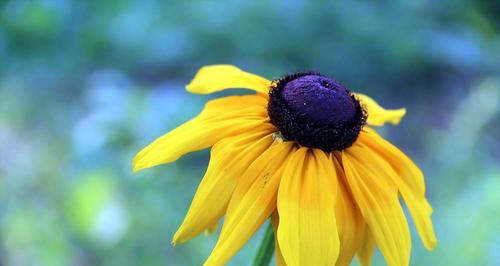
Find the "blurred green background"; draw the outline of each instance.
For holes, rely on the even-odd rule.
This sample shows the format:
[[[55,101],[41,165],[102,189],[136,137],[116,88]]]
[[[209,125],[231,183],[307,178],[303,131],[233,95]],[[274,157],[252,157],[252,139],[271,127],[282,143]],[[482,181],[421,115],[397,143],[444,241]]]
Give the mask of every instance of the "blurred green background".
[[[0,7],[0,265],[200,265],[210,252],[217,235],[197,238],[174,249],[170,244],[171,237],[181,222],[208,161],[208,151],[193,153],[170,165],[162,166],[133,175],[131,171],[131,159],[136,152],[155,138],[194,116],[211,96],[189,95],[184,89],[198,68],[206,64],[229,63],[269,78],[300,70],[315,70],[334,77],[355,91],[368,93],[386,107],[407,107],[408,114],[399,127],[387,126],[380,131],[413,158],[426,174],[429,198],[435,209],[434,219],[439,245],[434,252],[426,252],[414,232],[412,265],[500,265],[500,2],[496,1],[348,1],[230,1],[127,1],[2,0]],[[262,236],[260,231],[232,261],[230,265],[248,265]],[[375,265],[385,265],[377,253]]]

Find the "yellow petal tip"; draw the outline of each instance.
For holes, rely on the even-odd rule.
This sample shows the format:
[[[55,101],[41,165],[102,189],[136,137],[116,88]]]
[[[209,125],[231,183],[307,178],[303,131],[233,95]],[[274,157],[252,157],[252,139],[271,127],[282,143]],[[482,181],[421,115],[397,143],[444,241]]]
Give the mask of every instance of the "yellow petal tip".
[[[390,124],[396,125],[400,123],[401,119],[405,116],[406,112],[406,108],[392,109],[386,109],[379,105],[375,100],[368,96],[363,94],[357,93],[356,96],[368,113],[368,117],[367,124],[374,126],[382,126],[387,123],[392,123]]]
[[[384,124],[384,122],[389,123],[393,125],[398,125],[401,121],[404,116],[405,116],[406,112],[406,108],[402,108],[398,109],[386,110],[385,117],[378,123],[375,124],[378,126],[383,126]]]
[[[153,167],[159,164],[154,161],[152,161],[149,155],[148,150],[148,146],[137,153],[132,160],[132,170],[134,174],[142,170]]]
[[[175,233],[172,239],[171,243],[174,247],[175,245],[183,243],[190,239],[186,239],[185,234],[180,227]]]
[[[133,158],[132,163],[132,171],[134,174],[145,168],[145,167],[141,165],[140,160],[139,154],[138,154]]]
[[[133,165],[132,170],[133,174],[135,174],[139,172],[141,169],[142,171],[142,169]]]
[[[427,250],[432,251],[436,248],[437,244],[437,240],[435,238],[431,240],[430,241],[430,242],[425,243],[424,246]]]
[[[186,90],[191,93],[198,94],[208,94],[227,89],[235,88],[250,89],[262,93],[267,94],[269,89],[268,85],[271,82],[261,77],[244,71],[232,65],[220,64],[218,65],[210,65],[200,68],[191,81],[186,87]]]
[[[406,108],[399,108],[401,109],[390,110],[392,111],[394,115],[393,117],[394,117],[391,122],[392,124],[396,125],[400,123],[401,119],[405,116],[407,111]]]
[[[173,237],[171,241],[171,245],[175,247],[178,243],[180,243],[178,235],[178,233],[176,232]]]
[[[197,87],[191,83],[185,86],[186,91],[187,91],[194,94],[199,94],[195,88]]]

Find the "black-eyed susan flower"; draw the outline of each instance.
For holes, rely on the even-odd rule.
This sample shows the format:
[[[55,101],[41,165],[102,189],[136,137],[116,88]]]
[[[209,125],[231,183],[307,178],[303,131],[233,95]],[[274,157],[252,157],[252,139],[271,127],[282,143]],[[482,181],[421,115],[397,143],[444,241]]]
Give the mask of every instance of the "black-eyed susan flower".
[[[183,222],[173,238],[173,244],[184,242],[205,231],[212,231],[224,215],[224,223],[217,243],[205,265],[222,265],[229,261],[270,216],[276,232],[277,261],[278,265],[348,265],[356,254],[363,265],[369,265],[376,245],[389,265],[409,265],[411,240],[408,224],[399,200],[403,198],[425,247],[430,250],[435,247],[436,241],[431,220],[432,209],[425,196],[424,177],[418,167],[402,152],[375,132],[370,126],[381,126],[387,123],[398,124],[406,109],[390,110],[384,109],[368,96],[352,92],[334,80],[316,73],[302,73],[289,75],[273,82],[229,65],[215,65],[202,68],[187,87],[188,92],[206,94],[231,88],[244,88],[254,90],[256,94],[224,97],[210,101],[198,116],[159,138],[138,153],[133,161],[134,171],[174,161],[186,153],[212,147],[210,162]]]

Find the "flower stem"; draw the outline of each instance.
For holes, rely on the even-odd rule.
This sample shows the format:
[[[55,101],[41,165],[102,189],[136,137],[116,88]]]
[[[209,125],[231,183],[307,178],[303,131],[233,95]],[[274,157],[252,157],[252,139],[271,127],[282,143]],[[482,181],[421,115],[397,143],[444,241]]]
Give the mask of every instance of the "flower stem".
[[[275,246],[274,243],[274,234],[271,221],[269,222],[266,228],[263,240],[262,241],[255,257],[252,265],[255,266],[268,266],[272,258],[274,251]]]

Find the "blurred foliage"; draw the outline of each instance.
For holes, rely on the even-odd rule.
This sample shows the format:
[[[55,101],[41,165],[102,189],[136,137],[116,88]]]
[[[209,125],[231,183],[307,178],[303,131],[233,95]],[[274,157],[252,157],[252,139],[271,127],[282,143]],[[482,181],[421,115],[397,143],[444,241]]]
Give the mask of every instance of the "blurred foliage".
[[[215,244],[216,236],[199,237],[174,249],[168,242],[185,214],[208,160],[207,151],[190,154],[175,163],[132,175],[130,163],[134,153],[156,137],[195,115],[210,96],[189,95],[182,89],[201,65],[219,63],[230,63],[270,78],[299,70],[314,70],[333,76],[354,90],[371,94],[387,107],[407,106],[409,113],[400,126],[380,129],[386,136],[408,153],[426,172],[429,197],[435,208],[434,218],[440,246],[433,252],[426,252],[414,233],[412,265],[500,265],[500,139],[499,103],[500,99],[500,7],[499,1],[299,1],[174,1],[129,1],[2,0],[0,8],[0,265],[200,265]],[[233,261],[231,265],[248,265],[262,235],[260,231]],[[383,265],[381,255],[376,254],[376,265]]]

